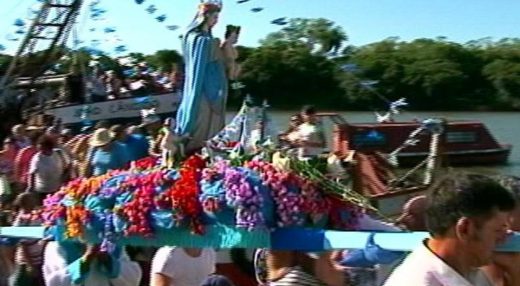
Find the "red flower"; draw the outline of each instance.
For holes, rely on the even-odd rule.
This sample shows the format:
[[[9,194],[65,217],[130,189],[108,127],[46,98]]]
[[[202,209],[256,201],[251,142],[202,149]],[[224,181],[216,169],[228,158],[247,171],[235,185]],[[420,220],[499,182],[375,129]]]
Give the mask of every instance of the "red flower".
[[[227,142],[226,147],[231,148],[232,148],[236,147],[239,143],[240,142],[234,141],[230,141],[232,142]]]
[[[179,217],[190,219],[190,226],[193,232],[197,234],[201,234],[205,231],[200,220],[200,216],[202,213],[202,206],[199,200],[200,189],[199,182],[202,169],[206,166],[206,162],[199,156],[192,156],[185,161],[181,167],[180,172],[180,177],[166,193],[171,203],[171,207]]]
[[[144,170],[152,168],[156,166],[157,166],[158,160],[158,158],[150,156],[151,157],[146,157],[136,161],[133,163],[133,167],[136,169],[140,170]]]

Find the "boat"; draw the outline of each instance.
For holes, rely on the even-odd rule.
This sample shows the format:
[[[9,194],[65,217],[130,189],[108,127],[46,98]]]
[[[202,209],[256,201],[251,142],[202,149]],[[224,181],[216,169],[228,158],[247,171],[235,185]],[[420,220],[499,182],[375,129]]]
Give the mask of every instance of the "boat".
[[[428,156],[429,152],[429,142],[431,135],[427,133],[418,135],[415,143],[402,146],[409,139],[409,135],[421,125],[420,121],[400,122],[366,123],[349,123],[337,113],[321,113],[320,117],[333,119],[334,141],[335,139],[334,151],[344,152],[349,149],[368,153],[379,152],[389,154],[398,149],[397,157],[398,165],[402,167],[409,167],[415,165]],[[482,122],[476,120],[458,121],[444,121],[444,131],[441,137],[440,147],[443,164],[451,166],[470,165],[491,165],[506,164],[512,149],[512,145],[499,142]]]
[[[328,134],[328,139],[327,161],[333,156],[338,158],[348,173],[345,186],[361,194],[368,199],[383,217],[394,218],[401,214],[402,207],[407,200],[426,193],[441,167],[442,161],[441,152],[445,130],[443,121],[438,119],[427,119],[409,126],[409,128],[401,130],[402,136],[395,139],[395,149],[388,148],[386,153],[376,148],[358,148],[351,143],[351,138],[359,138],[351,136],[353,127],[340,114],[328,112],[330,113],[317,113],[319,120]],[[404,150],[403,146],[419,142],[426,147],[424,156],[404,172],[397,172],[396,158]],[[378,129],[366,127],[363,134]],[[363,126],[373,126],[368,124]]]
[[[181,95],[178,93],[166,93],[154,95],[123,98],[91,103],[77,104],[67,104],[49,108],[45,110],[45,114],[50,115],[61,120],[62,124],[66,124],[68,126],[80,124],[86,120],[93,121],[117,119],[120,120],[126,120],[139,119],[141,116],[141,110],[146,109],[154,108],[158,115],[172,115],[176,112],[181,100]]]

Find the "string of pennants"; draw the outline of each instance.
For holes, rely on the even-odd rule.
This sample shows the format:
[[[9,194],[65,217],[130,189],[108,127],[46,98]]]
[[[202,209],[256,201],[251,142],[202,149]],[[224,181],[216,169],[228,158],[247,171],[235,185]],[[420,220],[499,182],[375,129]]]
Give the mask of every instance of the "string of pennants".
[[[277,18],[271,21],[271,24],[282,26],[287,25],[288,23],[287,17],[279,17],[281,18]],[[260,7],[256,6],[252,8],[250,8],[250,11],[254,13],[258,13],[264,11],[265,9],[264,7]],[[252,1],[250,0],[239,0],[235,3],[239,4],[243,4]]]
[[[104,37],[93,37],[86,43],[82,40],[78,39],[74,41],[74,48],[79,47],[93,54],[101,54],[100,47],[103,43],[107,43],[111,44],[110,50],[117,55],[128,51],[128,47],[123,43],[121,38],[118,36],[116,27],[110,24],[106,15],[107,10],[101,6],[101,0],[92,0],[87,4],[90,23],[93,25],[87,31],[91,33],[98,32],[104,33]],[[36,0],[27,10],[25,17],[15,19],[12,26],[12,30],[6,34],[5,39],[9,42],[20,42],[26,33],[30,24],[41,10],[44,0]],[[150,0],[127,0],[143,7],[145,12],[154,18],[159,24],[164,24],[167,29],[171,31],[175,31],[179,29],[178,25],[171,22],[172,18],[159,7]],[[289,23],[286,17],[281,17],[272,20],[270,24],[283,26]],[[255,6],[253,3],[253,7],[249,8],[250,12],[257,13],[264,11],[267,8]],[[254,0],[239,0],[235,2],[239,5],[247,5],[246,2],[254,2]],[[0,44],[0,52],[7,50],[7,45]],[[102,23],[101,27],[95,27]]]
[[[44,0],[38,0],[28,8],[25,19],[21,18],[17,18],[14,22],[11,28],[11,31],[6,34],[4,38],[8,41],[15,42],[19,42],[26,33],[31,21],[33,21],[40,10],[43,4]],[[5,45],[0,44],[0,52],[6,49]]]
[[[385,113],[374,112],[374,114],[378,123],[389,123],[393,121],[393,116],[396,115],[401,114],[402,110],[409,105],[405,97],[392,101],[389,100],[377,91],[376,87],[379,82],[378,80],[362,79],[359,75],[362,71],[358,64],[354,63],[347,63],[340,66],[341,71],[351,75],[356,79],[361,88],[375,94],[387,104],[387,109]],[[396,156],[399,152],[407,147],[417,145],[420,141],[419,135],[426,133],[433,134],[439,134],[444,131],[443,120],[436,118],[430,118],[422,119],[418,116],[415,116],[416,120],[420,123],[419,127],[411,133],[409,137],[404,142],[388,155],[388,162],[395,166],[398,165]],[[382,134],[375,130],[376,129],[367,131],[365,134],[367,142],[379,141],[384,139]]]

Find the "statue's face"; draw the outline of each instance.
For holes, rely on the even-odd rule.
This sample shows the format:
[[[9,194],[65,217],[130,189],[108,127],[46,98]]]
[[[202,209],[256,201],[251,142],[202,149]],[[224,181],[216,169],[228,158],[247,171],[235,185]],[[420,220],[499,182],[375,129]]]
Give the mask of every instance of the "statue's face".
[[[210,13],[207,17],[206,22],[207,20],[207,25],[210,29],[214,27],[217,24],[219,15],[218,13]]]

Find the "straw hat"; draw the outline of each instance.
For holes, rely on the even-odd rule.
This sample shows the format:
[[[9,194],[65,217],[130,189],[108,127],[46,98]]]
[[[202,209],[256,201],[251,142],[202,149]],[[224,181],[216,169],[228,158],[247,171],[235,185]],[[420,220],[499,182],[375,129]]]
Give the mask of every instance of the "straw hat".
[[[26,129],[26,131],[41,131],[45,128],[43,127],[33,125],[29,125]]]
[[[113,139],[113,134],[108,129],[104,128],[100,128],[100,129],[95,130],[90,139],[89,144],[90,146],[95,147],[100,147],[109,144]]]

